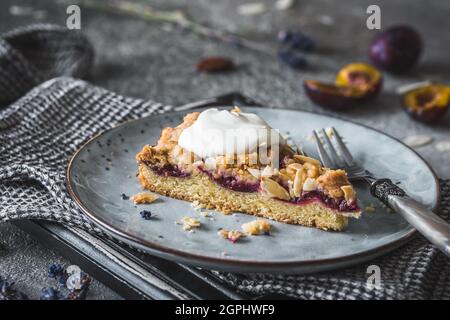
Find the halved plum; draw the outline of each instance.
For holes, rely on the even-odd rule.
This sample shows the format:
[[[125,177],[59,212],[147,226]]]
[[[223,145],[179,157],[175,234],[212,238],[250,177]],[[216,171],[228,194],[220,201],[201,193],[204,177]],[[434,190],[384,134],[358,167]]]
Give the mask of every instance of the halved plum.
[[[353,63],[345,66],[338,73],[335,80],[335,84],[330,84],[321,82],[314,80],[304,80],[304,87],[309,98],[315,103],[325,108],[338,109],[348,108],[365,102],[375,97],[380,92],[382,85],[382,75],[377,69],[367,64],[361,63]]]
[[[304,80],[304,86],[305,90],[309,98],[316,104],[326,108],[335,109],[342,109],[351,107],[357,104],[360,100],[364,101],[363,97],[364,93],[358,90],[351,87],[340,87],[333,84],[329,84],[314,80]]]
[[[450,86],[439,84],[431,84],[409,91],[403,95],[403,107],[411,117],[421,122],[430,123],[440,120],[445,114],[449,108],[450,102]]]

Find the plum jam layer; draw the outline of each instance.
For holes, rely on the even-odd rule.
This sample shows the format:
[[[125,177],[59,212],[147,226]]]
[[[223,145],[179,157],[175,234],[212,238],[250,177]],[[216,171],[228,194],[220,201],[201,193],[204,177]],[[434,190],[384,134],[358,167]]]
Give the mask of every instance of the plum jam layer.
[[[301,196],[290,200],[289,202],[298,205],[302,205],[310,203],[315,201],[319,201],[323,203],[327,207],[334,210],[341,212],[352,212],[361,211],[356,201],[350,203],[343,199],[335,199],[330,197],[324,193],[318,190],[313,191],[304,192]]]
[[[214,176],[212,172],[205,169],[199,165],[198,170],[205,174],[212,180],[221,186],[230,189],[234,191],[243,192],[257,192],[259,189],[260,183],[253,183],[246,181],[242,180],[235,176],[227,176],[221,175],[218,177]]]
[[[149,165],[149,166],[153,172],[154,172],[158,175],[163,176],[178,177],[182,178],[190,176],[190,173],[186,172],[181,169],[176,165],[168,164],[166,164],[162,166],[154,165]]]

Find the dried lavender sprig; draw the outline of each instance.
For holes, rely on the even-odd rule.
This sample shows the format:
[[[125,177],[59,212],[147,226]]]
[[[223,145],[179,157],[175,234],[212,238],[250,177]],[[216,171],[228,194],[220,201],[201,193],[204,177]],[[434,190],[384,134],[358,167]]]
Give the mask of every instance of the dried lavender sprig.
[[[88,7],[104,10],[129,14],[151,21],[168,23],[176,25],[188,30],[198,35],[229,44],[239,48],[248,49],[260,53],[272,56],[276,56],[276,51],[265,46],[258,42],[247,39],[243,37],[224,30],[215,29],[201,24],[189,19],[183,11],[179,10],[165,11],[161,10],[157,10],[150,6],[145,4],[128,1],[107,1],[101,2],[89,0],[79,0],[78,4]]]

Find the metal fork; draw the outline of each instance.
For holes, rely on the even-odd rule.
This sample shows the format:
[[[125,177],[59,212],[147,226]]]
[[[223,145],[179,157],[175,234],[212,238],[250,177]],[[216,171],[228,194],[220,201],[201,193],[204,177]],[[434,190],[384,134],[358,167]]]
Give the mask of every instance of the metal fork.
[[[369,185],[371,194],[395,211],[403,216],[407,221],[433,244],[450,257],[450,225],[425,206],[417,201],[411,198],[398,186],[389,179],[377,179],[372,173],[365,169],[354,160],[349,150],[336,130],[333,126],[329,136],[323,128],[319,131],[314,130],[314,136],[318,153],[324,166],[335,169],[339,168],[343,169],[347,172],[349,180],[363,180]]]

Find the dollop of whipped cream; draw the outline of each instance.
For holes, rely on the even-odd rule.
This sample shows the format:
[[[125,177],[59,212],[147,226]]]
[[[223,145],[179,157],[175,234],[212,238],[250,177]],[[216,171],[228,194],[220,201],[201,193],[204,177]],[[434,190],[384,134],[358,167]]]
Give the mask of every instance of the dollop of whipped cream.
[[[228,154],[242,154],[254,152],[260,148],[265,146],[268,148],[275,144],[280,145],[285,144],[285,140],[277,131],[272,128],[260,117],[256,114],[224,110],[219,110],[215,107],[201,112],[197,120],[189,127],[183,130],[179,138],[178,143],[182,148],[193,153],[201,158],[215,157]]]

